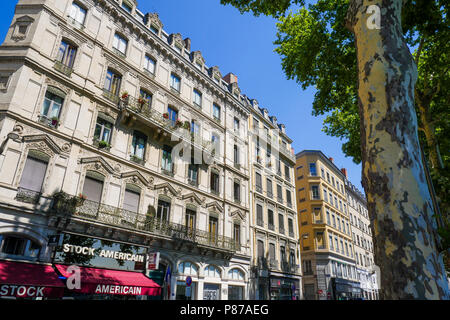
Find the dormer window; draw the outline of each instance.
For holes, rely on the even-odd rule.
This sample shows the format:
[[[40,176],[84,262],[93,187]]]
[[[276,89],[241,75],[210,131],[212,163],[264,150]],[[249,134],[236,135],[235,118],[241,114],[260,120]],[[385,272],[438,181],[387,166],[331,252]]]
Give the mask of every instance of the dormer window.
[[[127,2],[126,1],[122,1],[122,5],[121,5],[123,9],[125,9],[127,12],[131,13],[133,8],[133,6]]]
[[[203,65],[200,61],[196,61],[195,66],[200,70],[204,69],[203,68]]]
[[[153,25],[150,25],[150,30],[154,33],[158,35],[159,33],[159,27],[158,29],[155,25],[151,24]]]
[[[180,45],[176,44],[175,45],[174,47],[176,51],[180,54],[182,53],[182,47]]]

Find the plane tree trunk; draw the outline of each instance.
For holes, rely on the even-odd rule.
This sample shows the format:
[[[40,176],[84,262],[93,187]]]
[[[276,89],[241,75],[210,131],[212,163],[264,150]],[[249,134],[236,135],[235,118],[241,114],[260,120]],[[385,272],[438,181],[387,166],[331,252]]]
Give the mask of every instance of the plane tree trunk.
[[[347,18],[347,26],[355,35],[359,76],[358,83],[359,110],[361,122],[362,174],[374,235],[375,262],[381,268],[381,299],[449,299],[450,297],[443,261],[437,249],[438,234],[430,193],[427,184],[419,146],[418,131],[414,100],[414,89],[417,78],[417,67],[403,37],[401,26],[402,0],[351,0]],[[370,23],[376,13],[367,13],[370,5],[377,5],[381,16],[379,28]]]

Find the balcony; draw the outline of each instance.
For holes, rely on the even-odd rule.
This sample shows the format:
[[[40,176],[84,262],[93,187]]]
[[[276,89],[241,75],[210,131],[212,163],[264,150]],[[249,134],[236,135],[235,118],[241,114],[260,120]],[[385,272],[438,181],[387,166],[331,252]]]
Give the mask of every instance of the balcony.
[[[279,228],[279,233],[281,234],[285,234],[285,229],[282,227]]]
[[[119,97],[113,96],[118,99],[119,109],[128,113],[138,116],[148,124],[157,129],[162,129],[174,137],[191,144],[195,148],[205,151],[214,156],[215,154],[215,150],[211,141],[203,138],[200,134],[192,133],[189,131],[190,125],[178,120],[176,122],[169,119],[167,113],[163,114],[152,108],[144,99],[136,98],[129,96],[123,99],[119,99]]]
[[[275,228],[274,224],[269,222],[268,226],[269,230],[274,231],[275,229]]]
[[[56,129],[59,125],[60,123],[59,118],[55,117],[51,118],[46,117],[48,116],[43,115],[39,115],[39,122],[52,128]]]
[[[86,222],[100,223],[109,226],[127,229],[131,231],[135,231],[147,233],[153,236],[157,236],[170,237],[175,240],[188,241],[201,246],[211,247],[215,249],[233,252],[237,250],[238,246],[234,239],[224,236],[210,233],[206,231],[195,229],[179,224],[159,219],[150,215],[141,214],[123,209],[73,196],[60,192],[53,195],[53,202],[50,213],[61,216],[69,216],[83,220]]]
[[[39,192],[19,187],[17,191],[16,200],[22,202],[27,203],[36,204],[38,203],[41,196],[41,192]]]
[[[262,191],[262,186],[258,185],[256,185],[256,191],[262,194],[262,193],[263,189]]]
[[[101,149],[106,151],[110,151],[111,146],[107,141],[99,140],[96,138],[94,138],[93,143],[93,145],[99,149]]]
[[[73,69],[70,67],[69,67],[58,61],[55,61],[54,68],[56,70],[62,73],[68,77],[70,77],[72,73]]]
[[[126,55],[124,53],[117,49],[113,47],[112,49],[113,53],[122,59],[126,60]]]
[[[289,237],[290,237],[294,238],[295,234],[294,236],[294,231],[291,231],[290,229],[289,233]]]
[[[145,164],[145,160],[135,155],[130,155],[130,161],[131,161],[140,165],[144,165]]]
[[[115,104],[118,104],[120,100],[119,96],[110,91],[106,89],[103,89],[103,91],[102,95],[107,99]]]

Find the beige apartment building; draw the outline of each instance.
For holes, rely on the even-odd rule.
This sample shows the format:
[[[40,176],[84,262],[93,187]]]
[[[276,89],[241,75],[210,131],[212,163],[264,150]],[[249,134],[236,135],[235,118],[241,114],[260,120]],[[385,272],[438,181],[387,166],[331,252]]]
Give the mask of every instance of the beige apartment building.
[[[262,300],[299,299],[303,298],[301,282],[300,254],[298,242],[298,227],[297,223],[294,178],[294,170],[295,160],[291,146],[292,140],[286,135],[285,126],[277,122],[276,116],[269,116],[267,109],[261,108],[256,100],[252,98],[248,125],[253,134],[249,142],[249,157],[251,182],[250,195],[250,210],[252,214],[250,227],[251,231],[250,236],[253,249],[252,264],[251,299],[258,299]]]
[[[293,193],[293,166],[295,162],[284,127],[240,92],[236,76],[231,73],[223,76],[217,66],[208,67],[200,51],[191,50],[191,39],[166,33],[157,14],[140,12],[136,0],[19,0],[4,43],[0,47],[0,263],[29,268],[46,266],[63,278],[70,264],[93,274],[124,275],[124,279],[145,274],[155,283],[149,295],[134,294],[139,288],[121,290],[121,295],[82,289],[63,292],[64,298],[117,299],[216,299],[283,298],[301,297],[301,292],[295,197]],[[272,168],[261,165],[253,153],[255,145],[247,138],[253,135],[253,117],[261,119],[279,138],[281,159],[278,166],[274,152]],[[257,239],[264,240],[264,252],[270,252],[271,268],[264,280],[274,279],[274,287],[266,286],[260,295],[255,280],[259,269],[256,251]],[[265,179],[272,179],[274,188],[282,187],[277,199],[271,198],[266,190],[252,190],[263,186],[254,176],[259,173]],[[258,214],[254,212],[258,203],[267,208],[273,208],[274,221],[264,218],[264,226],[255,226]],[[18,280],[12,274],[9,284]],[[159,265],[153,265],[158,254]]]
[[[311,300],[352,299],[360,297],[361,291],[357,277],[355,255],[355,249],[353,244],[350,223],[350,217],[345,186],[346,177],[340,169],[334,164],[333,159],[325,156],[320,150],[305,150],[296,154],[295,177],[295,183],[298,205],[297,205],[302,266],[303,266],[303,275],[302,279],[305,299]]]

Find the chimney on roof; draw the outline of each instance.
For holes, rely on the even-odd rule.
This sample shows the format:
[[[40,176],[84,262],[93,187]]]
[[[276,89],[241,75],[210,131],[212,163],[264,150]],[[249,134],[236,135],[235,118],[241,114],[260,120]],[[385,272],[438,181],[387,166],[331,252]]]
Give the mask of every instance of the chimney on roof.
[[[329,160],[334,163],[334,159],[331,157],[329,157]]]
[[[237,83],[238,83],[238,79],[237,76],[230,72],[231,73],[229,73],[223,77],[223,81],[224,79],[228,84]]]
[[[191,39],[189,38],[188,38],[184,39],[184,41],[186,50],[191,51]]]
[[[345,168],[341,168],[341,172],[345,175],[346,178],[348,178],[347,169]]]

